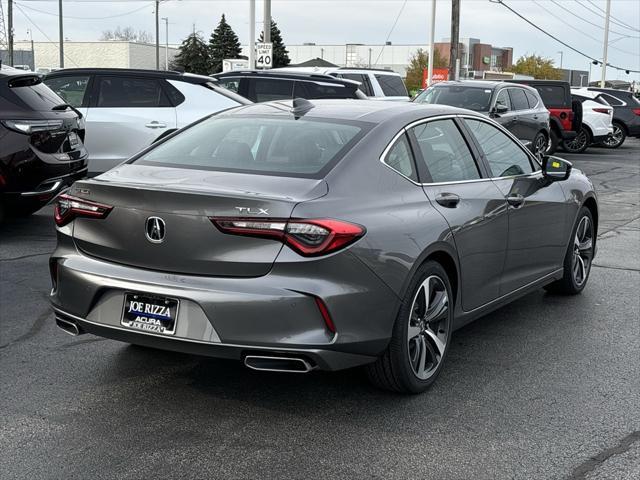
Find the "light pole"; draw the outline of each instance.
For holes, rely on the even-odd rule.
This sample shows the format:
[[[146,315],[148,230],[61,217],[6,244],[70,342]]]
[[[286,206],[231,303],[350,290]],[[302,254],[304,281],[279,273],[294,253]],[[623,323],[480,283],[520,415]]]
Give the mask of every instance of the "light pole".
[[[585,86],[583,84],[583,78],[588,75],[586,74],[580,74],[580,87],[581,87]]]
[[[255,58],[256,54],[255,37],[255,0],[249,0],[250,5],[249,16],[249,50],[248,55],[249,69],[251,70],[255,69]]]
[[[62,0],[59,0],[59,67],[64,69],[64,46],[63,25],[63,11]]]
[[[166,29],[165,34],[165,70],[169,70],[168,65],[168,44],[169,46],[168,37],[168,27],[169,29],[168,17],[162,17],[162,20],[164,20]]]
[[[27,29],[27,34],[29,34],[30,38],[31,49],[32,55],[33,71],[35,71],[35,54],[33,37],[31,29]]]
[[[436,0],[431,0],[431,17],[429,51],[428,66],[427,87],[431,85],[432,81],[433,73],[434,45],[435,37],[435,27],[436,5]]]
[[[563,67],[563,51],[558,51],[557,53],[561,54],[560,55],[560,69],[564,68]]]
[[[156,66],[156,70],[160,70],[159,49],[159,6],[160,0],[155,0],[155,40]]]
[[[608,47],[608,42],[609,28],[610,16],[611,0],[607,0],[606,4],[605,27],[604,31],[603,54],[602,70],[601,77],[600,88],[605,88],[606,74],[607,59]]]

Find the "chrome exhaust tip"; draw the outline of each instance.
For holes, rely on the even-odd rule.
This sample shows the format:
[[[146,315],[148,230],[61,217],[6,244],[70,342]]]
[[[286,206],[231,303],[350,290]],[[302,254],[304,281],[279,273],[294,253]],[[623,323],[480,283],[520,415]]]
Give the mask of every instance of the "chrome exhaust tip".
[[[302,358],[294,357],[286,357],[255,355],[247,355],[244,359],[244,363],[248,368],[259,371],[281,372],[292,373],[308,373],[314,368],[309,362]]]
[[[73,336],[77,336],[81,334],[80,327],[79,329],[78,325],[70,321],[63,319],[59,317],[55,317],[56,325],[66,333]]]

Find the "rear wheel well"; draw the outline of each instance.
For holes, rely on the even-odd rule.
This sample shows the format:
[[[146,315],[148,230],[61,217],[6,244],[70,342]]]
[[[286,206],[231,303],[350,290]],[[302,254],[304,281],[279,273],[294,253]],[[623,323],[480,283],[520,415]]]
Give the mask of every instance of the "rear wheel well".
[[[594,198],[590,197],[585,200],[584,205],[587,209],[588,208],[593,218],[594,224],[594,230],[596,234],[595,236],[597,236],[598,221],[598,213],[596,201],[595,202]]]
[[[625,123],[615,119],[611,122],[614,124],[615,124],[619,125],[626,135],[628,136],[628,131],[627,127]]]
[[[452,257],[447,252],[443,251],[438,251],[430,254],[424,261],[434,261],[440,264],[444,269],[449,279],[451,286],[454,299],[457,299],[458,285],[458,273],[456,264]]]

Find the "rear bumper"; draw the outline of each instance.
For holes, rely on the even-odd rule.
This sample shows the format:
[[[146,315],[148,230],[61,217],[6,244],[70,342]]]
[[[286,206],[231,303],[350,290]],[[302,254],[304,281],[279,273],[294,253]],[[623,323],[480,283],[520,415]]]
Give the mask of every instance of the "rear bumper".
[[[304,265],[276,264],[268,275],[254,278],[230,278],[172,274],[125,266],[90,257],[79,253],[64,230],[72,228],[69,224],[58,231],[59,244],[50,261],[55,272],[54,285],[50,298],[54,310],[65,318],[70,318],[84,331],[109,338],[164,349],[224,358],[240,359],[249,352],[271,351],[305,357],[320,369],[337,370],[371,362],[387,347],[399,303],[398,297],[359,260],[347,251],[315,262],[312,269],[305,272]],[[171,336],[134,330],[120,324],[126,292],[132,292],[176,298],[180,301],[175,334]],[[337,333],[330,332],[316,303],[316,298],[321,298],[328,308]]]

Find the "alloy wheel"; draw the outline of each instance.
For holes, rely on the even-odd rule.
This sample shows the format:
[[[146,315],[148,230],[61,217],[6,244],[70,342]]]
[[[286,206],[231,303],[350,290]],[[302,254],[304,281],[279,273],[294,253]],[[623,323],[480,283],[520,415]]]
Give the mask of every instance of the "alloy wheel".
[[[624,138],[624,133],[622,129],[618,124],[614,124],[613,129],[613,133],[609,136],[607,138],[603,143],[608,147],[615,148],[620,145]]]
[[[535,141],[534,148],[534,153],[538,159],[542,159],[545,153],[550,147],[551,140],[546,138],[544,134],[539,133],[534,140]]]
[[[591,264],[591,260],[593,256],[593,229],[591,220],[585,215],[580,221],[576,230],[574,241],[574,250],[572,262],[572,273],[576,286],[580,287],[586,280],[589,274]]]
[[[582,150],[587,147],[588,137],[586,132],[583,128],[573,140],[564,143],[566,149],[570,152],[577,152]]]
[[[450,308],[447,289],[442,279],[436,275],[430,275],[419,287],[414,297],[411,309],[407,332],[408,342],[408,355],[413,373],[422,380],[426,380],[436,372],[444,355],[450,334]]]

